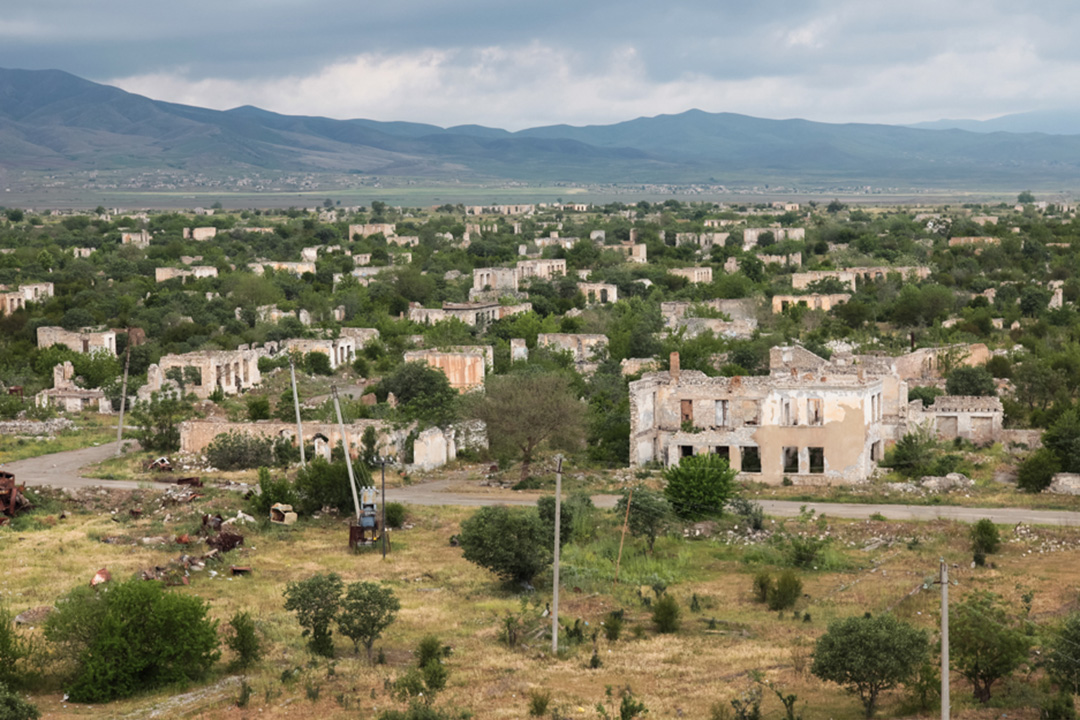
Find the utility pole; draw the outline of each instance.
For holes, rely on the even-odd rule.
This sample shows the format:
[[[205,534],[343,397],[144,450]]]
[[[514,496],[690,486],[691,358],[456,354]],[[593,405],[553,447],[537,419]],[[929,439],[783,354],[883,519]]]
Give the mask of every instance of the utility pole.
[[[941,606],[941,720],[950,720],[950,694],[949,673],[950,669],[949,650],[949,633],[948,568],[946,563],[942,557],[940,565]]]
[[[124,415],[127,397],[126,393],[130,358],[131,340],[130,328],[128,328],[128,337],[125,355],[125,363],[122,384],[121,401],[118,420],[117,443],[117,457],[122,453],[122,439]]]
[[[342,443],[344,454],[344,458],[346,465],[355,508],[356,522],[359,523],[361,515],[361,509],[349,448],[349,444],[343,421],[339,403],[338,392],[336,386],[331,386],[333,401],[342,438]]]
[[[552,651],[555,655],[558,651],[558,640],[559,590],[560,582],[559,578],[560,566],[561,500],[562,456],[560,454],[557,458],[555,504],[554,538],[554,557],[552,619]]]
[[[306,462],[304,440],[300,409],[298,401],[298,394],[295,373],[295,365],[292,356],[290,356],[290,370],[292,389],[296,418],[301,463],[302,467],[306,467]]]
[[[382,478],[381,483],[381,524],[382,554],[383,560],[386,557],[388,540],[387,536],[386,517],[385,475],[385,470],[387,458],[384,456],[380,458],[382,468],[381,471]]]

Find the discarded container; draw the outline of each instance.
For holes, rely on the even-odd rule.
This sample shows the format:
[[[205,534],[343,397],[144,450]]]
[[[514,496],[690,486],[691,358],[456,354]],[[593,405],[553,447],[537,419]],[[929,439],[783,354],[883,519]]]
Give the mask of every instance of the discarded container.
[[[106,568],[102,568],[94,575],[90,582],[90,587],[95,587],[111,580],[111,574]]]
[[[298,514],[293,511],[293,507],[287,504],[277,503],[270,508],[270,521],[276,524],[293,525],[298,519]]]

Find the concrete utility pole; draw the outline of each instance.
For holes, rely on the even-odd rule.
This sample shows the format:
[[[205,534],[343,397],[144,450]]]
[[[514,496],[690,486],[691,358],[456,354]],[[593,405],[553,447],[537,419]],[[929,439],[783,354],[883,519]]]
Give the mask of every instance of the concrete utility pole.
[[[298,401],[298,394],[296,381],[294,361],[290,355],[290,370],[292,389],[296,418],[301,463],[302,467],[306,467],[306,462],[304,440],[300,409]]]
[[[384,456],[380,458],[381,464],[381,522],[380,526],[381,530],[382,550],[382,556],[385,561],[388,541],[386,522],[386,506],[385,483],[385,470],[387,458]]]
[[[562,456],[557,456],[554,534],[554,556],[552,622],[552,650],[553,654],[558,652],[558,640],[559,588],[561,519],[561,498]]]
[[[121,401],[118,421],[117,442],[118,444],[116,453],[118,457],[122,452],[122,441],[123,425],[127,394],[126,395],[130,359],[131,339],[130,327],[128,330],[128,338],[125,355],[125,363],[122,384]]]
[[[625,537],[628,527],[628,518],[630,510],[630,506],[632,501],[633,488],[631,488],[627,500],[627,504],[621,536],[619,549],[614,580],[614,584],[618,584],[618,578]]]
[[[361,516],[361,509],[349,448],[349,444],[343,421],[339,403],[338,392],[336,386],[331,386],[333,401],[342,438],[342,442],[345,460],[352,494],[354,502],[356,520],[358,524]]]
[[[941,720],[950,720],[950,694],[949,673],[950,669],[949,650],[949,633],[948,568],[946,563],[942,557],[940,565],[941,606]]]

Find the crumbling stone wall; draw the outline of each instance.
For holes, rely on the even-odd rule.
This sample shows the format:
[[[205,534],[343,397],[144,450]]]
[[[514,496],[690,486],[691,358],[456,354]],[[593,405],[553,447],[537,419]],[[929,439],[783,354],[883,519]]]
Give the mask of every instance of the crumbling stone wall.
[[[139,392],[139,397],[144,399],[149,397],[151,393],[160,391],[166,383],[166,374],[173,369],[179,369],[182,373],[187,368],[194,368],[199,378],[197,385],[185,384],[185,390],[204,400],[219,387],[227,396],[257,386],[261,381],[261,374],[258,369],[258,358],[269,354],[267,349],[245,349],[233,351],[200,351],[177,355],[173,354],[163,356],[158,363],[150,366],[147,373],[147,383]]]
[[[98,350],[103,350],[116,355],[116,333],[110,330],[99,332],[84,331],[76,332],[69,331],[57,326],[42,326],[37,329],[37,342],[39,348],[47,348],[59,343],[78,353],[91,353]]]
[[[442,371],[447,377],[452,387],[460,392],[470,391],[484,386],[485,372],[493,363],[493,355],[491,346],[457,347],[452,351],[429,350],[418,350],[405,352],[404,357],[405,362],[423,362]]]

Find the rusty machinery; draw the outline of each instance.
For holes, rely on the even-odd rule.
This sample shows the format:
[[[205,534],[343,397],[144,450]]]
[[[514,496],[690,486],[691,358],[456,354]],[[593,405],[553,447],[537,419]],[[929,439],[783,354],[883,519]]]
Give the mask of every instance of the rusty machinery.
[[[4,525],[19,512],[30,507],[30,503],[25,494],[25,485],[16,485],[15,476],[9,472],[0,471],[0,525]]]

